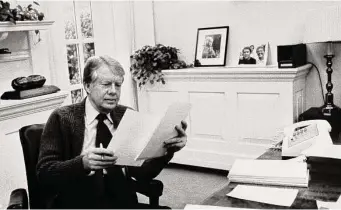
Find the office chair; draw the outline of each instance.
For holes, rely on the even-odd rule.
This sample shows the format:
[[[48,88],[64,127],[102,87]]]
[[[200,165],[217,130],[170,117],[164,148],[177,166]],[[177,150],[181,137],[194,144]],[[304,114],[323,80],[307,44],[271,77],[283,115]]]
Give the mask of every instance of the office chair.
[[[20,138],[23,149],[26,169],[28,188],[28,194],[25,189],[20,189],[14,190],[11,194],[8,209],[25,208],[27,209],[28,205],[32,209],[40,209],[45,208],[45,204],[40,193],[40,187],[36,175],[36,167],[38,159],[40,141],[41,137],[45,124],[32,124],[34,125],[23,126],[19,131]],[[136,192],[144,195],[149,197],[149,203],[150,207],[155,209],[159,207],[159,198],[162,194],[163,190],[163,183],[159,180],[153,180],[146,182],[141,181],[137,181],[131,178],[127,172],[126,175],[132,179],[133,188]]]

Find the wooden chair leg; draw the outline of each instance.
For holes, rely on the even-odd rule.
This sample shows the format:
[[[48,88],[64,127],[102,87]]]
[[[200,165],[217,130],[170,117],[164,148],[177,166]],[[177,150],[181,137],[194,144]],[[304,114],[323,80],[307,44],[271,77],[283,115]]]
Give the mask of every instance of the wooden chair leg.
[[[159,197],[157,196],[153,196],[149,198],[150,206],[153,207],[157,208],[159,205]]]

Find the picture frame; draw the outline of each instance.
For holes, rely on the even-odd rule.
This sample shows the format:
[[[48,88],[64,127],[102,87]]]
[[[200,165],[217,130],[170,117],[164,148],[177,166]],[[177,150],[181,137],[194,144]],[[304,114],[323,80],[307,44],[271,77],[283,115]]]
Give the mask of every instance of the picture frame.
[[[239,52],[238,65],[255,66],[266,66],[267,64],[268,59],[269,43],[267,42],[261,42],[263,43],[258,43],[246,44],[242,46]]]
[[[227,46],[228,42],[229,26],[221,26],[219,27],[198,28],[197,35],[195,55],[195,59],[194,66],[198,67],[215,66],[225,66],[226,64]]]

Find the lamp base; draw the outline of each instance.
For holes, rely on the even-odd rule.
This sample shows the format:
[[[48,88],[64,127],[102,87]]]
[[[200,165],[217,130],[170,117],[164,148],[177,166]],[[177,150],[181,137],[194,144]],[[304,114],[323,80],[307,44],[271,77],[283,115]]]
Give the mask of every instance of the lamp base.
[[[302,113],[299,117],[299,121],[311,120],[320,119],[327,120],[330,124],[332,128],[332,130],[330,134],[334,144],[336,144],[341,145],[341,109],[338,107],[334,105],[331,106],[327,104],[321,107],[313,107]]]

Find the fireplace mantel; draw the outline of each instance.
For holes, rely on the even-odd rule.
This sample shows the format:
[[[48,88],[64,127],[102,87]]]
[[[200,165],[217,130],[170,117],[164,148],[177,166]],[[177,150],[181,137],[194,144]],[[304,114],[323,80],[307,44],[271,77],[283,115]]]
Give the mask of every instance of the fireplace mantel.
[[[61,91],[56,93],[27,99],[21,100],[0,100],[0,122],[9,119],[18,117],[48,110],[52,110],[60,106],[63,102],[67,96],[69,94],[65,91]]]

